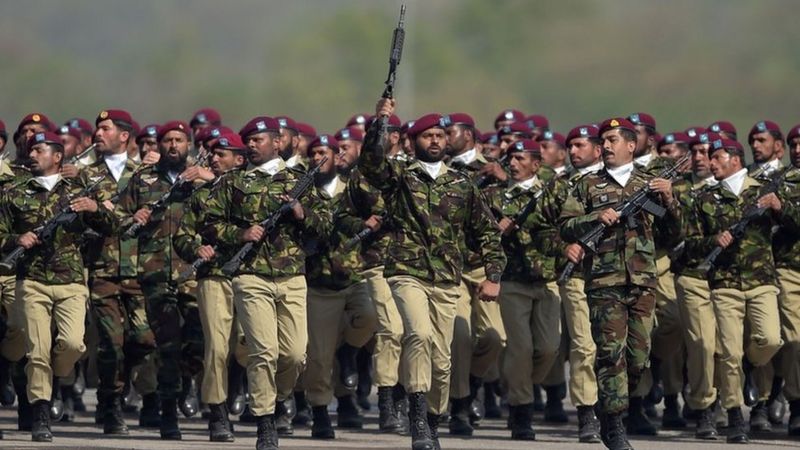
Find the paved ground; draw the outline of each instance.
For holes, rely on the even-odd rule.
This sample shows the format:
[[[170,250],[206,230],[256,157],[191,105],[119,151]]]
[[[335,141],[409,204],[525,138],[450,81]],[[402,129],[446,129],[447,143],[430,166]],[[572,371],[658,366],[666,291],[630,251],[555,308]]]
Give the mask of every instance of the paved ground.
[[[8,408],[0,408],[0,429],[4,430],[5,438],[0,443],[1,449],[34,448],[63,449],[161,449],[252,449],[255,445],[255,426],[251,424],[236,424],[236,442],[229,444],[208,443],[205,421],[198,418],[180,419],[185,440],[179,442],[159,440],[157,431],[131,427],[131,435],[123,438],[107,438],[102,435],[102,429],[94,424],[91,414],[81,414],[75,423],[59,423],[54,426],[54,442],[50,444],[31,443],[29,433],[16,431],[16,412]],[[443,449],[576,449],[580,450],[603,449],[602,444],[578,444],[575,435],[575,411],[570,406],[571,424],[557,426],[542,424],[540,415],[535,416],[538,441],[534,443],[511,441],[503,421],[497,420],[485,421],[472,439],[457,439],[444,436],[441,442]],[[396,449],[410,448],[410,438],[406,436],[379,434],[377,430],[377,418],[374,410],[367,413],[366,430],[354,431],[336,430],[337,439],[332,441],[311,440],[309,428],[297,428],[293,437],[281,438],[281,447],[303,449],[323,448],[328,449]],[[727,444],[723,440],[703,443],[692,439],[693,429],[682,431],[662,431],[658,437],[646,439],[634,438],[632,442],[636,449],[720,449]],[[769,436],[757,436],[746,449],[779,449],[800,448],[800,439],[788,440],[784,427]],[[90,409],[94,409],[94,392],[88,392],[85,397]],[[128,424],[137,423],[134,415],[127,415]]]

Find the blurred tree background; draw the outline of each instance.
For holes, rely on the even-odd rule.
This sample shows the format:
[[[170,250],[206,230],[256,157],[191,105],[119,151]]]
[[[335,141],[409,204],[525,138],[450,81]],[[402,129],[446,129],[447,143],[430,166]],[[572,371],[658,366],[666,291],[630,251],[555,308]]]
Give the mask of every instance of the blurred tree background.
[[[494,116],[505,107],[548,115],[554,129],[563,132],[576,125],[642,110],[655,115],[662,133],[727,118],[736,125],[742,137],[756,120],[773,119],[786,129],[799,122],[800,31],[796,0],[674,0],[668,1],[602,0],[407,0],[406,44],[400,69],[397,96],[401,118],[410,119],[430,111],[472,113],[481,129],[489,130]],[[211,105],[221,111],[225,123],[236,129],[253,116],[286,114],[316,126],[321,133],[335,131],[355,112],[370,112],[384,85],[392,29],[395,25],[401,1],[333,0],[136,0],[0,0],[1,117],[12,130],[26,112],[41,111],[59,123],[75,115],[91,119],[103,108],[127,108],[142,125],[177,118],[188,119],[194,110]]]

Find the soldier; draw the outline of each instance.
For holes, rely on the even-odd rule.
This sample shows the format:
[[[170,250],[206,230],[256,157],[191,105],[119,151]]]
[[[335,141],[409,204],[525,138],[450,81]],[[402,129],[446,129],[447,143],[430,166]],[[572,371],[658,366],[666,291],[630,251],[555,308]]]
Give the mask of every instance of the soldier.
[[[463,264],[462,249],[465,243],[476,244],[472,251],[481,250],[486,279],[478,288],[478,297],[486,301],[494,301],[499,293],[499,281],[505,262],[493,219],[487,213],[477,190],[467,177],[444,165],[446,140],[445,127],[438,114],[428,114],[417,120],[407,133],[413,142],[417,161],[409,163],[385,158],[385,139],[381,143],[379,120],[375,121],[365,139],[366,145],[359,159],[359,169],[370,184],[382,192],[392,219],[391,231],[394,236],[388,247],[385,274],[404,324],[402,375],[409,397],[409,417],[411,421],[412,449],[419,450],[438,448],[438,424],[447,408],[450,372],[450,350]],[[377,117],[392,116],[395,100],[381,99],[376,107]]]
[[[330,220],[329,213],[315,201],[313,191],[294,204],[290,212],[269,235],[264,235],[264,228],[258,224],[279,208],[298,179],[297,172],[289,170],[278,154],[281,148],[280,125],[276,118],[256,117],[246,124],[239,133],[249,148],[248,159],[254,169],[223,178],[211,199],[207,203],[207,224],[202,234],[208,243],[237,247],[247,242],[260,243],[265,237],[267,242],[258,246],[254,256],[243,264],[232,283],[236,311],[240,315],[249,355],[247,372],[251,399],[250,407],[257,420],[258,432],[257,449],[276,449],[278,444],[275,416],[285,415],[284,401],[291,395],[304,361],[307,341],[305,254],[303,243],[324,236]]]
[[[763,168],[755,179],[761,181],[768,181],[773,173],[785,169],[781,159],[785,150],[783,139],[783,135],[778,125],[771,121],[765,120],[760,121],[753,125],[748,135],[748,142],[752,151],[753,163],[747,168],[750,173],[754,173],[756,169]]]
[[[481,148],[481,152],[487,160],[497,161],[501,156],[501,152],[500,148],[498,144],[499,140],[498,136],[496,132],[490,132],[480,135]]]
[[[299,122],[297,124],[299,141],[297,151],[299,155],[303,158],[308,158],[308,146],[312,140],[314,140],[317,136],[317,132],[315,128],[309,124],[305,123]]]
[[[600,134],[604,142],[604,169],[581,179],[569,196],[561,213],[562,226],[561,235],[568,242],[576,242],[588,231],[599,223],[607,227],[596,247],[596,253],[585,261],[586,288],[593,337],[597,346],[597,361],[596,368],[601,416],[601,436],[608,449],[630,449],[621,420],[621,413],[628,408],[628,394],[638,383],[647,363],[655,302],[656,277],[654,231],[679,239],[679,212],[673,197],[670,181],[656,178],[648,181],[642,171],[634,166],[633,157],[637,146],[635,125],[623,117],[605,120],[600,127]],[[626,218],[622,224],[614,206],[648,184],[667,210],[663,219],[655,221],[648,214],[641,212],[634,217],[634,224]],[[583,248],[571,246],[567,248],[567,258],[578,265],[584,255]]]
[[[194,113],[189,123],[192,130],[192,136],[193,142],[197,143],[197,138],[202,129],[213,127],[218,127],[222,125],[222,121],[220,113],[216,109],[210,108],[202,108]]]
[[[523,122],[526,118],[525,114],[521,111],[514,109],[505,109],[497,115],[494,121],[494,128],[497,132],[502,128],[516,122]]]
[[[363,133],[365,132],[368,124],[372,118],[372,116],[365,114],[359,114],[361,113],[352,115],[348,120],[344,126],[348,128],[351,127],[355,127],[359,129]]]
[[[530,130],[531,134],[531,139],[538,141],[544,136],[546,132],[550,131],[549,120],[545,116],[537,114],[533,114],[533,115],[526,117],[523,121]]]
[[[656,138],[656,121],[650,114],[644,113],[633,113],[626,118],[636,126],[637,144],[635,155],[635,163],[642,167],[648,167],[653,159],[658,156],[656,147],[658,142]]]
[[[281,144],[280,155],[284,160],[288,168],[297,168],[303,172],[307,170],[307,164],[299,151],[299,133],[296,122],[291,118],[287,116],[280,116],[276,117],[280,125],[281,137]]]
[[[548,130],[542,133],[537,141],[541,144],[542,164],[554,171],[559,177],[567,171],[567,163],[568,153],[566,147],[565,137],[559,133]]]
[[[755,203],[779,213],[783,204],[775,194],[763,196],[760,192],[761,183],[748,176],[743,164],[744,150],[738,142],[726,139],[718,139],[710,143],[710,168],[719,184],[704,191],[696,201],[685,244],[687,251],[708,254],[716,245],[724,249],[708,276],[717,324],[717,337],[721,386],[720,391],[722,407],[727,410],[730,430],[726,440],[730,443],[747,443],[748,436],[742,413],[742,358],[744,352],[755,367],[766,365],[783,344],[780,334],[777,298],[778,290],[771,246],[771,229],[776,222],[774,213],[769,212],[751,220],[740,239],[735,239],[728,229],[743,216],[745,208]],[[744,329],[746,319],[750,327],[748,342],[744,342]]]
[[[184,204],[191,194],[193,181],[213,179],[213,173],[197,166],[185,167],[189,149],[189,126],[181,121],[170,121],[160,127],[157,138],[161,156],[157,164],[146,168],[131,177],[119,203],[119,214],[125,218],[122,227],[126,230],[134,224],[142,227],[138,235],[138,258],[137,265],[138,279],[146,299],[148,320],[156,338],[160,364],[158,368],[158,392],[161,404],[160,436],[164,440],[181,440],[181,434],[178,424],[177,411],[179,396],[184,415],[196,413],[197,406],[184,400],[191,399],[193,378],[202,368],[202,332],[196,300],[196,282],[179,280],[179,275],[187,266],[176,254],[172,237],[177,230],[184,210]],[[159,207],[154,209],[158,199],[169,192],[171,193]]]
[[[514,122],[509,125],[505,125],[500,128],[497,133],[498,139],[498,144],[501,156],[499,160],[484,164],[480,171],[481,178],[478,181],[478,187],[481,188],[493,182],[504,182],[508,179],[508,175],[504,167],[507,157],[505,153],[508,147],[515,142],[522,139],[531,139],[531,133],[528,127],[522,122]]]
[[[63,149],[60,138],[51,132],[36,132],[28,142],[32,177],[5,191],[0,205],[0,245],[6,253],[19,245],[26,250],[26,256],[17,265],[16,297],[23,302],[27,343],[27,397],[33,408],[32,440],[52,442],[50,427],[50,401],[53,388],[53,377],[67,376],[85,350],[83,339],[88,292],[85,286],[84,270],[79,248],[80,233],[89,226],[102,235],[110,235],[115,231],[118,223],[111,212],[93,198],[93,194],[83,191],[89,180],[67,181],[58,174],[63,160]],[[44,220],[51,219],[64,208],[69,208],[77,215],[77,219],[60,226],[49,241],[42,242],[33,230]],[[58,330],[54,347],[51,332],[53,324]]]
[[[718,133],[721,137],[728,139],[737,140],[737,129],[731,122],[727,121],[716,121],[708,126],[708,132]]]

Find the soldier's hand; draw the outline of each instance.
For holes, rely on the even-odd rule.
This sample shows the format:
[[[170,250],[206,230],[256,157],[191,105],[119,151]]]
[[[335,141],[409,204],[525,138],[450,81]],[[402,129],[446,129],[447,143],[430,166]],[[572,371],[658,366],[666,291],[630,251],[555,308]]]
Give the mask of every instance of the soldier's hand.
[[[650,188],[661,196],[662,202],[665,206],[669,206],[672,202],[674,200],[672,190],[672,183],[668,180],[661,178],[653,178],[649,183]]]
[[[263,227],[259,225],[253,225],[242,233],[241,240],[244,242],[258,242],[262,239],[264,235],[264,231],[265,231]]]
[[[774,210],[776,212],[780,212],[782,208],[782,204],[778,196],[774,193],[770,193],[763,196],[759,199],[757,203],[759,208],[765,208]]]
[[[482,281],[478,288],[478,298],[482,301],[491,302],[496,301],[499,295],[500,289],[500,284],[487,280]]]
[[[382,224],[382,220],[381,216],[376,215],[372,215],[366,220],[364,222],[365,227],[369,228],[372,232],[376,232],[380,229]]]
[[[578,243],[574,243],[568,245],[565,250],[565,255],[569,261],[575,264],[579,264],[582,260],[585,255],[585,251]]]
[[[78,177],[79,173],[79,169],[76,165],[68,164],[64,164],[60,170],[61,176],[65,178],[74,178]]]
[[[284,202],[288,202],[291,201],[291,208],[293,216],[297,221],[303,221],[305,218],[305,214],[302,206],[299,201],[295,200],[292,201],[289,196],[284,194],[278,197]]]
[[[726,230],[718,235],[716,240],[718,246],[724,249],[728,247],[733,241],[733,236],[730,232]]]
[[[489,162],[482,167],[479,171],[481,175],[493,177],[500,181],[507,181],[508,175],[499,163],[495,162]]]
[[[518,228],[514,221],[506,217],[504,217],[499,221],[498,226],[500,230],[503,235],[507,235]]]
[[[612,208],[607,208],[599,213],[598,220],[603,224],[607,226],[611,226],[618,222],[620,217],[619,213]]]
[[[90,198],[86,197],[82,197],[74,199],[70,202],[70,207],[75,213],[87,211],[93,213],[98,211],[98,205],[96,201]]]
[[[109,200],[105,200],[104,202],[103,200],[103,205],[110,211],[114,211],[116,205]]]
[[[212,171],[206,168],[198,166],[191,166],[184,171],[180,176],[184,181],[191,182],[198,179],[206,181],[212,181],[215,177]]]
[[[396,103],[395,99],[391,98],[387,99],[382,97],[376,104],[376,117],[386,116],[390,116],[395,113]]]
[[[40,242],[35,233],[31,232],[27,232],[18,237],[17,242],[18,245],[21,246],[27,250],[41,243]]]
[[[151,210],[147,208],[140,208],[133,216],[133,220],[140,225],[144,225],[148,223],[152,214]]]
[[[151,151],[146,153],[142,159],[142,164],[147,165],[155,165],[159,161],[161,156],[159,152],[153,151]]]
[[[204,245],[197,249],[196,254],[198,257],[205,261],[211,261],[215,256],[215,251],[213,247],[209,245]]]

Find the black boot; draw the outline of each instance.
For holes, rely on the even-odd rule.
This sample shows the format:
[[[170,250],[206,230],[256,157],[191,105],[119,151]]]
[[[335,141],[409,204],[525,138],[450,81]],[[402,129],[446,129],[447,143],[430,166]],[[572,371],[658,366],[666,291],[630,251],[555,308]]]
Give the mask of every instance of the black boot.
[[[157,393],[152,393],[142,396],[142,406],[139,412],[139,427],[152,428],[160,427],[161,417],[160,417],[158,396]]]
[[[227,404],[225,402],[218,404],[208,404],[210,413],[209,422],[209,440],[212,442],[234,442],[234,436],[231,429],[231,424],[228,415]]]
[[[122,410],[127,413],[134,413],[138,412],[139,406],[141,400],[139,395],[129,379],[125,384],[125,386],[123,390],[121,399],[122,403]]]
[[[337,427],[347,429],[363,429],[363,417],[360,413],[357,406],[353,395],[345,395],[347,396],[337,397],[338,404],[337,407]]]
[[[287,400],[282,401],[277,401],[275,406],[274,421],[277,433],[281,436],[288,436],[293,434],[292,417],[289,409],[287,406]]]
[[[465,398],[455,399],[451,398],[450,401],[451,406],[448,426],[450,435],[465,436],[472,436],[474,430],[469,421],[469,410],[471,403],[470,397],[463,397]]]
[[[372,384],[371,370],[372,366],[372,354],[364,346],[358,350],[357,360],[358,380],[356,391],[356,399],[358,406],[365,411],[369,411],[371,407],[369,396],[371,392]]]
[[[121,404],[121,399],[119,395],[108,395],[105,400],[105,405],[103,429],[104,434],[121,435],[128,435],[129,431],[123,418]]]
[[[197,387],[194,378],[189,376],[184,376],[182,379],[182,391],[179,400],[179,406],[184,417],[189,418],[197,414],[199,410],[199,402],[197,394]]]
[[[532,426],[533,405],[532,403],[508,407],[510,410],[509,418],[511,426],[511,439],[516,440],[535,440],[535,432]]]
[[[253,414],[251,408],[250,410],[249,404],[246,404],[245,408],[241,415],[239,417],[239,422],[244,423],[256,423],[257,419],[255,415]]]
[[[336,352],[336,356],[339,368],[339,379],[343,386],[349,389],[354,389],[358,383],[358,370],[356,358],[359,350],[359,348],[343,343]]]
[[[790,416],[788,426],[788,436],[800,436],[800,400],[793,400],[789,402]]]
[[[601,440],[609,450],[633,450],[633,448],[627,439],[625,428],[623,426],[620,414],[603,414],[601,421]]]
[[[1,356],[0,357],[0,405],[5,406],[11,406],[14,404],[16,396],[11,379],[11,362]]]
[[[382,386],[378,388],[379,427],[380,432],[399,432],[403,427],[399,417],[398,412],[395,406],[393,395],[393,387]]]
[[[18,431],[32,431],[33,411],[27,396],[27,379],[24,372],[24,365],[28,362],[26,357],[21,360],[12,364],[12,381],[18,402],[17,414],[18,426]]]
[[[312,407],[313,423],[311,433],[312,438],[321,439],[335,439],[335,432],[332,426],[331,420],[327,410],[327,405],[319,406]]]
[[[166,440],[182,440],[181,430],[179,429],[177,411],[178,407],[176,398],[161,399],[161,410],[160,433],[161,439]]]
[[[61,421],[64,413],[64,404],[62,400],[61,389],[61,385],[60,381],[58,377],[53,377],[52,389],[50,407],[50,419],[55,422]]]
[[[408,431],[409,423],[409,416],[408,418],[409,406],[408,395],[404,387],[399,383],[394,386],[392,393],[396,414],[399,419],[402,428],[398,432],[404,433]]]
[[[632,435],[640,435],[653,436],[657,435],[657,430],[645,414],[643,408],[643,397],[629,397],[629,407],[627,421],[627,432]]]
[[[772,389],[769,397],[767,401],[768,415],[769,421],[774,425],[781,425],[788,408],[788,405],[782,392],[783,384],[783,379],[780,377],[773,377]]]
[[[772,431],[772,427],[768,417],[768,410],[765,401],[760,401],[750,410],[750,430],[754,432],[759,432],[764,433]]]
[[[427,416],[428,425],[431,432],[431,437],[433,441],[434,445],[434,450],[442,450],[439,442],[439,436],[438,429],[439,425],[442,420],[443,416],[439,415],[433,414],[429,412]]]
[[[665,406],[662,419],[662,428],[681,429],[686,428],[687,424],[680,413],[677,395],[668,395],[664,397],[664,402]]]
[[[746,444],[749,442],[745,421],[740,407],[736,407],[727,410],[729,430],[726,441],[729,443]]]
[[[312,422],[312,409],[306,399],[304,391],[294,391],[294,400],[296,412],[292,420],[292,424],[296,426],[305,426]]]
[[[52,442],[53,438],[50,426],[51,417],[50,413],[51,407],[50,402],[43,400],[35,401],[31,406],[32,412],[32,424],[31,433],[32,441],[41,442]]]
[[[753,367],[751,363],[745,358],[742,359],[742,367],[745,377],[743,388],[743,392],[744,402],[746,406],[751,407],[755,406],[759,399],[759,392],[751,374]]]
[[[99,390],[96,392],[97,402],[94,417],[94,422],[98,425],[102,425],[104,420],[105,414],[105,403],[104,396]]]
[[[544,412],[545,404],[542,395],[542,386],[536,383],[533,387],[533,393],[534,397],[533,406],[535,412]]]
[[[697,439],[706,440],[717,440],[718,434],[715,424],[714,415],[714,404],[700,411],[699,412],[699,416],[697,420],[697,426],[695,436]]]
[[[412,450],[435,450],[435,444],[427,420],[427,405],[424,392],[408,393],[409,403],[409,411],[410,429],[412,440]]]
[[[502,417],[502,412],[499,404],[499,400],[498,396],[499,392],[499,381],[488,383],[484,383],[483,388],[484,386],[484,417],[496,419]]]
[[[232,359],[229,365],[228,397],[227,402],[227,406],[230,414],[239,415],[244,411],[246,404],[244,388],[244,377],[246,369]]]
[[[256,416],[257,432],[256,450],[279,450],[279,440],[276,428],[274,415],[265,415],[263,416]]]
[[[545,422],[556,423],[568,423],[568,417],[563,407],[561,393],[564,388],[560,385],[556,385],[554,386],[544,386],[547,398],[544,413],[544,418]]]
[[[599,422],[595,414],[593,406],[578,406],[577,409],[578,414],[579,438],[579,442],[586,443],[597,443],[601,442],[599,432]]]
[[[74,400],[73,395],[74,395],[72,386],[60,386],[61,395],[63,412],[60,421],[63,422],[75,422],[75,417]]]
[[[480,401],[478,397],[478,391],[483,383],[481,378],[470,375],[469,381],[470,391],[470,396],[469,419],[471,425],[475,428],[480,427],[480,422],[483,417]]]

